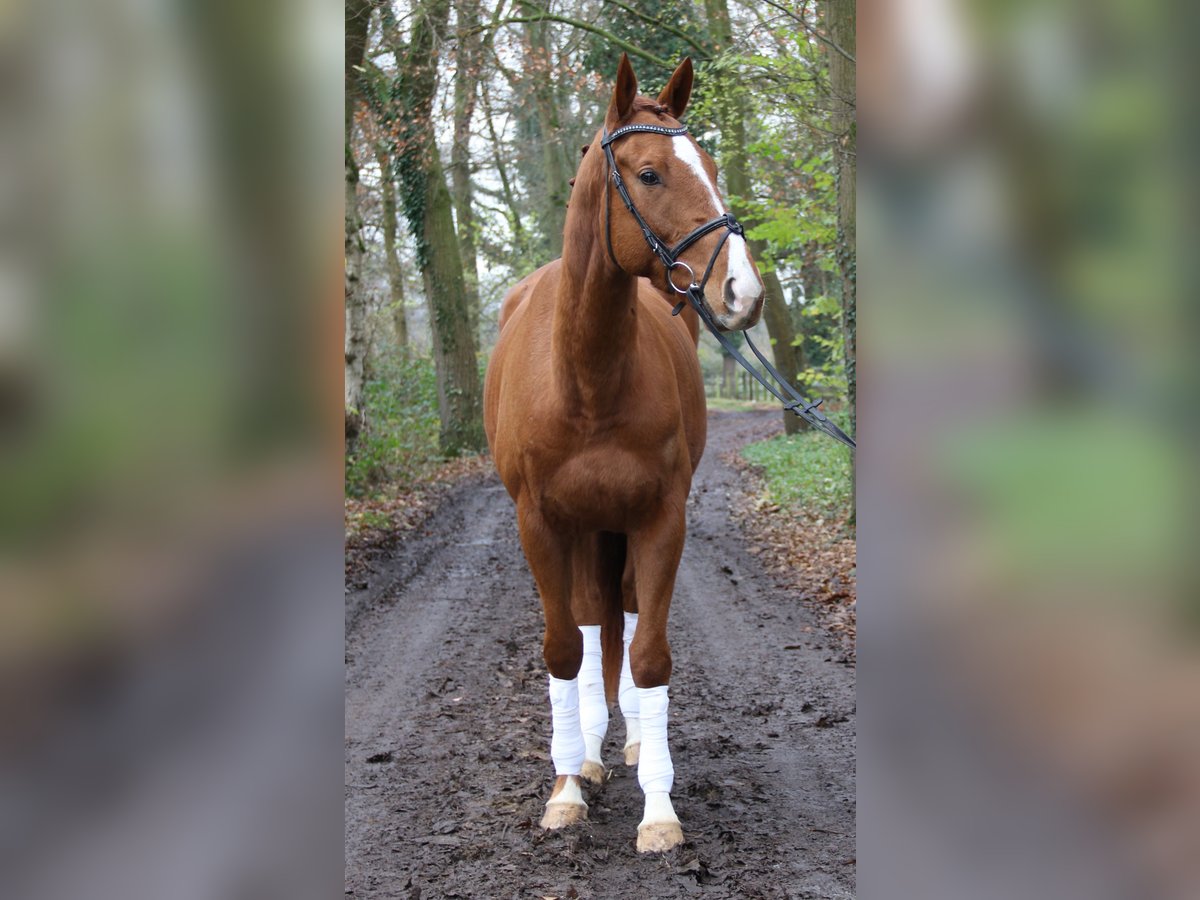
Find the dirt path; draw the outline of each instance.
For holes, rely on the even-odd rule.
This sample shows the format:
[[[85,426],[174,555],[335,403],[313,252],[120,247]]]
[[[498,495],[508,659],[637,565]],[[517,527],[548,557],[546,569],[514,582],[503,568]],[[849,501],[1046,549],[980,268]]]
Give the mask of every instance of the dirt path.
[[[729,517],[729,497],[741,486],[719,454],[776,429],[776,413],[728,413],[710,415],[709,444],[689,501],[689,536],[672,606],[670,634],[674,657],[670,733],[676,776],[673,797],[687,841],[663,857],[640,857],[633,848],[642,805],[635,772],[619,764],[603,788],[587,788],[590,824],[562,833],[543,833],[536,825],[552,779],[545,670],[541,658],[541,614],[535,588],[517,541],[513,505],[495,477],[473,480],[454,490],[415,537],[401,542],[395,556],[379,562],[364,587],[347,595],[346,700],[346,896],[357,898],[715,897],[838,898],[854,896],[855,675],[798,597],[778,590],[751,555]],[[620,758],[620,713],[615,711],[604,753],[609,766]]]

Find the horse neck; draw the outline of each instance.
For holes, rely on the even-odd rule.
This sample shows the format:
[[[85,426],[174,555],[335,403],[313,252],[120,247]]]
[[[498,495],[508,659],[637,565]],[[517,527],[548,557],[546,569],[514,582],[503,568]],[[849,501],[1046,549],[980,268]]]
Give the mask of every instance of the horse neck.
[[[630,366],[636,342],[637,316],[637,280],[617,267],[609,257],[603,235],[603,189],[575,190],[564,230],[564,252],[553,326],[552,353],[556,385],[569,406],[593,417],[612,414],[627,395]]]

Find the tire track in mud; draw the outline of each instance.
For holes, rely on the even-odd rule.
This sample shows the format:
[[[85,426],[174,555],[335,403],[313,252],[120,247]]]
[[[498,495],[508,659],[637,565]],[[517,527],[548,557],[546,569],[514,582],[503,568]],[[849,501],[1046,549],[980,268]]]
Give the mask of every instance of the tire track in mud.
[[[550,719],[541,646],[541,608],[517,539],[514,507],[496,478],[474,479],[455,488],[416,536],[402,543],[360,590],[347,595],[346,702],[346,896],[358,898],[509,897],[752,897],[839,898],[854,895],[854,674],[797,595],[779,589],[744,549],[754,542],[729,519],[729,497],[740,489],[736,474],[718,458],[721,453],[777,429],[777,413],[710,414],[709,443],[689,500],[689,535],[672,605],[669,634],[674,656],[670,733],[676,776],[673,798],[687,838],[683,847],[658,857],[641,857],[633,847],[642,804],[635,771],[618,764],[623,730],[615,710],[605,748],[605,763],[616,767],[605,786],[586,789],[591,821],[567,832],[544,833],[536,826],[553,777],[548,754]]]

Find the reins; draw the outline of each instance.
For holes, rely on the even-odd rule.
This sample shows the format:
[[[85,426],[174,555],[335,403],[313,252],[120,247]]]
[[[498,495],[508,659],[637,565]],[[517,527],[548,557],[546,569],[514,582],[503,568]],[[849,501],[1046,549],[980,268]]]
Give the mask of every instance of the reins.
[[[857,444],[818,408],[824,400],[811,403],[803,398],[766,358],[752,341],[748,333],[744,333],[745,342],[778,385],[773,385],[750,364],[719,328],[704,298],[703,292],[717,259],[731,233],[744,237],[744,229],[730,211],[699,226],[671,247],[659,238],[638,211],[618,170],[611,146],[617,139],[631,133],[644,132],[673,137],[688,134],[686,126],[675,128],[646,124],[631,124],[618,128],[610,134],[604,129],[601,142],[610,174],[605,181],[605,232],[608,255],[619,269],[611,243],[609,183],[614,184],[624,204],[638,224],[650,248],[666,268],[667,279],[673,290],[685,297],[673,308],[672,315],[678,315],[689,301],[700,319],[727,352],[788,410],[805,420],[815,429],[853,449]],[[719,228],[726,228],[711,256],[700,281],[696,281],[694,270],[678,257],[699,239]],[[686,269],[690,278],[690,285],[682,290],[673,282],[672,273],[677,267]]]

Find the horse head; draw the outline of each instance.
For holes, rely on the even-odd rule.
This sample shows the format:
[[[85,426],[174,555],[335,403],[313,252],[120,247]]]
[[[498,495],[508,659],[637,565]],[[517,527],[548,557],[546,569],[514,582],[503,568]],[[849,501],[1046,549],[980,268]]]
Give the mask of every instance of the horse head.
[[[603,130],[596,141],[606,152],[587,155],[584,161],[604,165],[605,191],[601,223],[612,260],[627,273],[648,278],[665,294],[684,293],[690,284],[703,286],[703,298],[717,326],[726,331],[745,330],[759,322],[765,289],[739,226],[731,216],[718,187],[717,169],[711,157],[680,124],[694,84],[691,58],[685,58],[655,101],[637,94],[637,78],[627,56],[622,55]],[[617,178],[609,169],[615,164]]]

